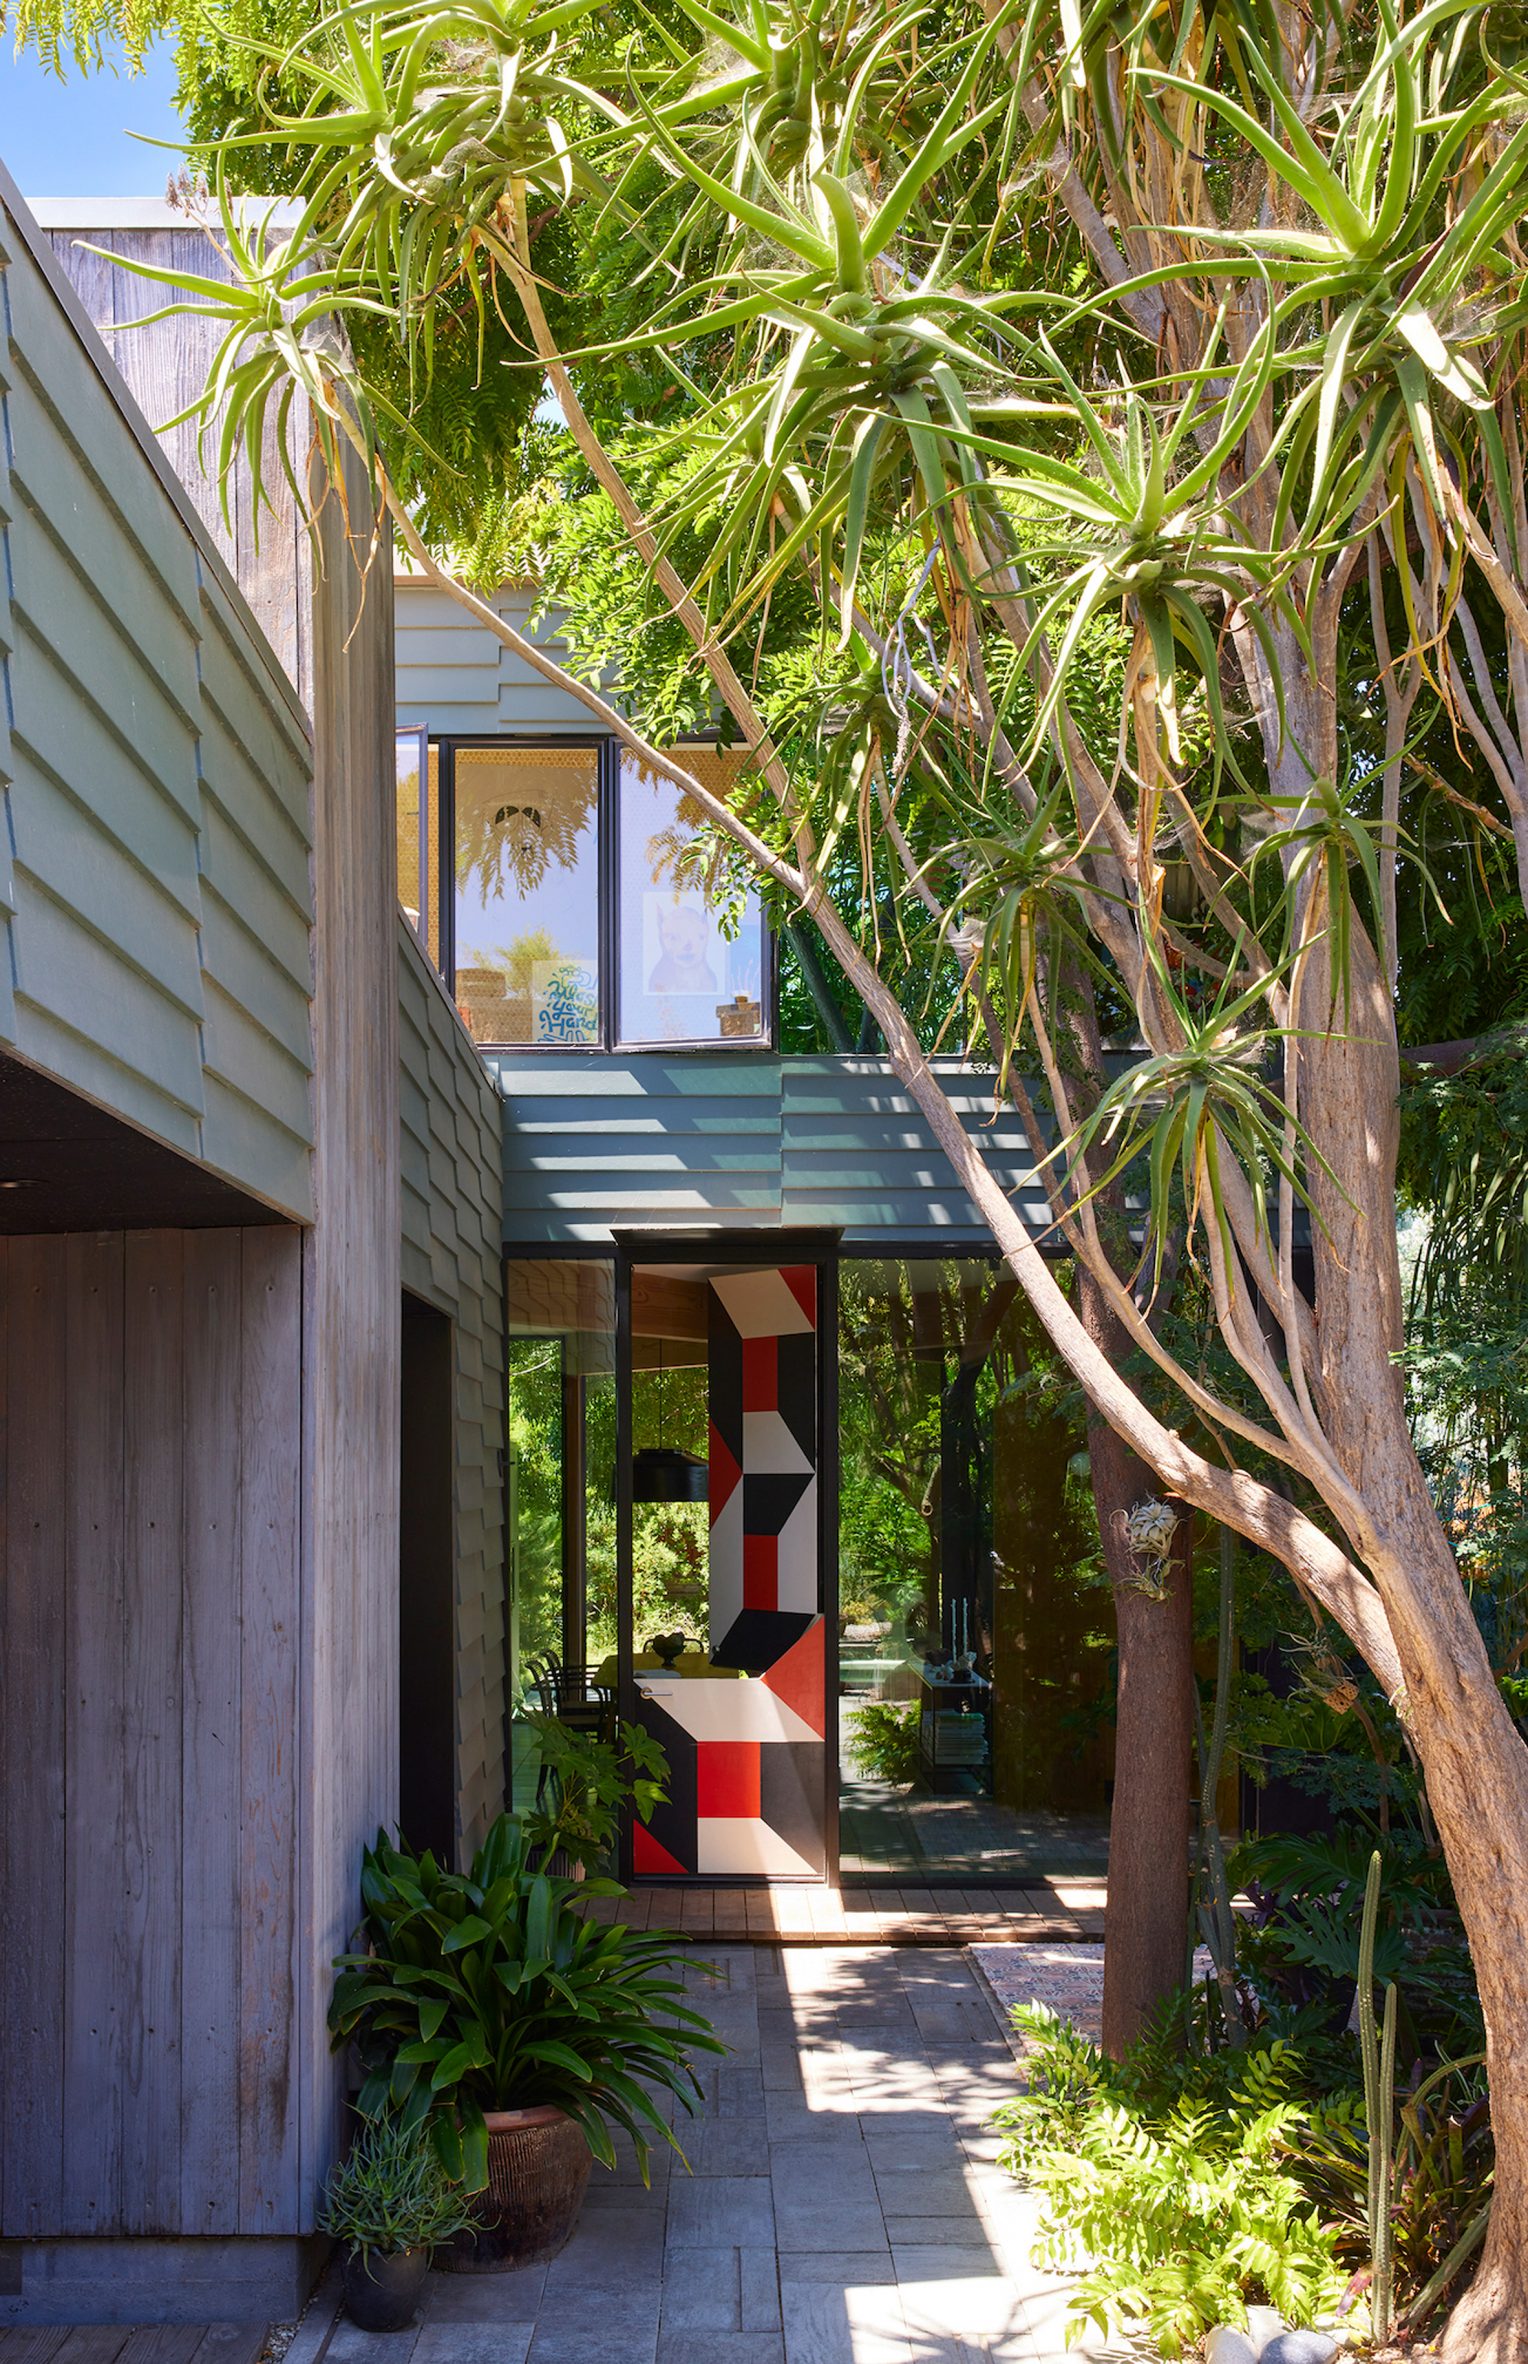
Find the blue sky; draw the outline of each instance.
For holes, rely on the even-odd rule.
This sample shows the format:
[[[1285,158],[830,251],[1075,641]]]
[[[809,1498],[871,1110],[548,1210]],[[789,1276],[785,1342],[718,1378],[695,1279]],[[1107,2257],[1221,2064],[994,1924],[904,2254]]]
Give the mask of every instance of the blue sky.
[[[70,68],[64,81],[46,71],[31,57],[16,59],[8,36],[0,38],[0,158],[25,196],[70,196],[160,195],[178,160],[173,154],[146,148],[128,136],[129,130],[172,139],[181,131],[172,103],[173,71],[170,53],[152,54],[142,75],[134,77],[102,71],[83,77]]]

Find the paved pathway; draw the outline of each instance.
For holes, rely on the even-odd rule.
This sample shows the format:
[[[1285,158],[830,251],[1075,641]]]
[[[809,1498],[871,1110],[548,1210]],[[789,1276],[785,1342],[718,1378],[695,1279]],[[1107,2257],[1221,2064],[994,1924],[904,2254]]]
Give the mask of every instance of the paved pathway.
[[[977,2364],[1058,2364],[1099,2350],[1064,2347],[1064,2293],[1029,2265],[1034,2205],[997,2166],[989,2114],[1014,2089],[1015,2059],[985,1991],[962,1953],[927,1949],[717,1947],[719,1982],[690,1977],[733,2055],[709,2076],[705,2110],[682,2134],[694,2174],[656,2160],[651,2191],[626,2166],[614,2177],[597,2168],[576,2238],[550,2267],[497,2277],[432,2276],[422,2327],[413,2337],[370,2338],[341,2322],[323,2353],[323,2364]]]
[[[587,1908],[595,1918],[617,1917],[636,1928],[662,1928],[703,1947],[709,1957],[716,1944],[805,1945],[840,1946],[847,1944],[962,1946],[976,1943],[1030,1945],[1047,1941],[1102,1937],[1106,1888],[1100,1880],[1056,1877],[1029,1887],[964,1890],[945,1886],[852,1886],[840,1888],[804,1883],[754,1887],[638,1886],[616,1900],[592,1899]]]

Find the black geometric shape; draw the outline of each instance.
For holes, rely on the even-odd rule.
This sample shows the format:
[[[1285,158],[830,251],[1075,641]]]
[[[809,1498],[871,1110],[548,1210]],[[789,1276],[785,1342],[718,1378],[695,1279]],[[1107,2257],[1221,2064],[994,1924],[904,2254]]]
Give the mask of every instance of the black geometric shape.
[[[782,1335],[778,1343],[777,1408],[790,1433],[814,1471],[819,1457],[817,1426],[817,1339],[815,1333]]]
[[[743,1532],[745,1536],[778,1537],[813,1481],[811,1473],[745,1473],[743,1479]]]
[[[824,1743],[814,1742],[765,1742],[760,1749],[761,1778],[760,1811],[762,1820],[805,1860],[815,1872],[824,1870],[823,1793],[825,1765]]]
[[[743,1459],[743,1341],[717,1291],[711,1289],[708,1328],[708,1398],[710,1419],[734,1461],[741,1467]]]
[[[668,1762],[667,1799],[654,1810],[646,1825],[652,1836],[686,1873],[695,1874],[697,1867],[698,1830],[697,1745],[695,1739],[655,1701],[638,1690],[635,1720],[663,1746]]]
[[[735,1619],[720,1642],[712,1646],[711,1661],[715,1666],[763,1675],[782,1658],[815,1620],[811,1614],[761,1609],[744,1609]]]

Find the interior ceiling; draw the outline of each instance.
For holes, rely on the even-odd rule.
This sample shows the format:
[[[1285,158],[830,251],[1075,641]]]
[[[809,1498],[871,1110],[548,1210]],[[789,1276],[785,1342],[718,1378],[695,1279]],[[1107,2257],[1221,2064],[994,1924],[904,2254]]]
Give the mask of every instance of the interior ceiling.
[[[281,1223],[287,1218],[9,1054],[0,1051],[0,1235],[162,1228],[237,1227]]]
[[[633,1275],[696,1282],[737,1274],[771,1270],[775,1267],[757,1261],[744,1263],[733,1261],[709,1264],[695,1263],[644,1263],[633,1266]]]

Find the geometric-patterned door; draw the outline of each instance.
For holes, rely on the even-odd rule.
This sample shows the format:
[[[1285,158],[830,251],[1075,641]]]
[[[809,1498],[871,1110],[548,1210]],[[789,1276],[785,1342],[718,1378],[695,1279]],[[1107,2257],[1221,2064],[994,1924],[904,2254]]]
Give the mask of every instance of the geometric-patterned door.
[[[638,1696],[639,1719],[662,1740],[670,1762],[669,1800],[634,1837],[634,1870],[663,1877],[822,1877],[825,1869],[826,1671],[819,1540],[818,1275],[809,1265],[713,1273],[708,1282],[709,1526],[710,1666],[716,1670],[661,1686],[661,1696]]]

